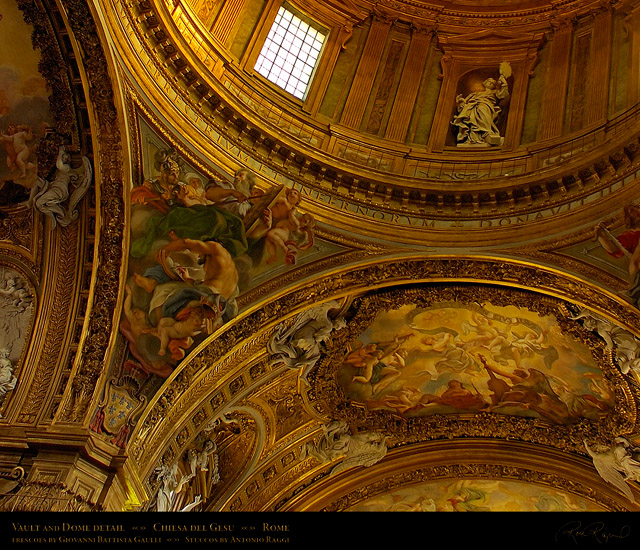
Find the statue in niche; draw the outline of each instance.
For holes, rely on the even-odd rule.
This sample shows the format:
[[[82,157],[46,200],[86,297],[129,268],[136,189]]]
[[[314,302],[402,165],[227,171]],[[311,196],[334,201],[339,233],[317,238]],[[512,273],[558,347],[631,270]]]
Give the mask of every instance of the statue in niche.
[[[29,204],[51,219],[53,229],[58,225],[65,227],[77,219],[79,213],[76,206],[88,190],[92,177],[92,169],[88,157],[83,157],[81,166],[75,169],[71,168],[69,155],[62,145],[59,150],[56,162],[56,172],[53,181],[49,182],[41,178],[37,180],[36,184],[31,190]]]
[[[607,482],[611,484],[621,491],[631,502],[636,502],[627,481],[640,481],[640,448],[632,446],[630,442],[624,438],[616,437],[611,447],[605,447],[598,445],[590,447],[585,440],[584,444],[587,451],[593,460],[594,466],[602,478]]]
[[[342,459],[340,463],[331,470],[331,474],[335,474],[341,471],[358,466],[370,466],[381,460],[387,454],[386,436],[376,432],[366,432],[353,435],[349,433],[349,427],[345,421],[334,421],[323,427],[323,433],[316,443],[308,442],[302,449],[300,456],[301,461],[311,456],[323,464]]]
[[[511,68],[508,62],[502,62],[499,68],[499,79],[489,77],[482,82],[482,89],[472,92],[465,97],[460,94],[456,97],[456,112],[451,123],[456,137],[457,147],[480,147],[501,146],[504,142],[497,125],[498,118],[501,113],[500,103],[510,96],[507,79],[511,76]]]

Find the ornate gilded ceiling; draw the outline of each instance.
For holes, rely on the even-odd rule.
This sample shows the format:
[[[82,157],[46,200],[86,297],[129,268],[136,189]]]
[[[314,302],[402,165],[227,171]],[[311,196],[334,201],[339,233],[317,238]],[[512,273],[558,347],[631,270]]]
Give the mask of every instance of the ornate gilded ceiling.
[[[22,70],[11,57],[0,57],[0,129],[8,160],[0,172],[0,296],[4,345],[0,439],[3,469],[21,468],[25,478],[2,487],[5,493],[29,495],[35,483],[64,483],[84,504],[109,510],[308,511],[636,510],[638,422],[637,208],[640,88],[640,5],[632,0],[547,2],[291,1],[284,7],[329,31],[322,55],[304,101],[288,95],[252,69],[280,0],[43,2],[2,0],[0,27],[19,29],[11,39],[36,48]],[[489,130],[474,118],[490,113]],[[23,143],[28,171],[19,174]]]

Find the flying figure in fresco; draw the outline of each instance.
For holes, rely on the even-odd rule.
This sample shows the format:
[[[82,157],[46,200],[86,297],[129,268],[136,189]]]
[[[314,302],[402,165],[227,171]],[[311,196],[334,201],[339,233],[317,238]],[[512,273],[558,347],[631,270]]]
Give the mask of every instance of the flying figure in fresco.
[[[484,491],[469,487],[463,487],[457,490],[456,490],[453,496],[447,499],[454,511],[461,512],[483,512],[490,511],[490,507],[484,506],[488,498],[487,493]]]
[[[222,304],[217,297],[224,299],[225,308],[235,309],[235,299],[238,294],[238,271],[229,252],[218,242],[176,238],[173,234],[174,239],[160,250],[157,255],[159,265],[148,269],[144,275],[134,274],[135,283],[153,295],[149,309],[152,322],[159,308],[163,308],[161,317],[172,316],[194,301],[210,306],[216,303],[215,314],[219,314],[218,306]],[[187,284],[183,281],[172,280],[163,266],[168,256],[172,251],[189,251],[198,255],[203,268],[203,279]]]
[[[167,377],[193,347],[238,314],[237,296],[249,287],[256,271],[260,274],[269,264],[266,260],[275,261],[277,252],[286,250],[283,264],[294,264],[299,251],[313,247],[313,217],[299,212],[300,192],[281,184],[264,191],[256,187],[256,176],[246,167],[240,167],[229,181],[217,177],[209,179],[192,168],[182,170],[187,166],[172,148],[157,150],[154,155],[157,176],[145,179],[131,190],[132,212],[129,283],[119,330],[129,341],[129,350],[145,372]],[[303,350],[302,355],[308,355],[311,350]]]
[[[296,263],[297,250],[305,250],[313,246],[314,241],[312,229],[315,223],[314,218],[309,214],[305,214],[298,216],[294,211],[288,217],[275,223],[267,233],[265,245],[268,253],[265,263],[271,263],[277,260],[276,254],[278,249],[282,250],[285,256],[285,263],[292,264]],[[290,237],[295,233],[303,233],[306,235],[305,244],[300,245]]]
[[[624,292],[624,296],[636,306],[640,306],[640,249],[638,245],[640,241],[640,205],[629,204],[624,207],[623,214],[626,230],[616,237],[608,230],[603,222],[598,223],[594,229],[595,237],[607,254],[615,258],[626,258],[630,283],[628,288]]]
[[[514,404],[534,411],[544,418],[548,419],[556,423],[566,423],[570,418],[568,407],[559,397],[551,385],[547,376],[537,369],[531,368],[527,369],[516,368],[511,372],[507,372],[489,363],[483,356],[479,356],[489,375],[493,384],[489,386],[493,393],[493,410],[500,406]]]
[[[356,355],[352,357],[351,355],[346,358],[345,362],[355,367],[362,369],[360,373],[354,376],[352,381],[370,385],[378,391],[377,385],[381,382],[385,385],[385,377],[390,375],[396,377],[397,368],[404,366],[407,353],[406,350],[402,349],[402,345],[411,335],[400,336],[396,335],[393,340],[386,342],[381,342],[376,344],[373,350],[370,345],[365,348],[372,351],[364,352],[356,350]]]
[[[6,161],[8,169],[17,180],[21,180],[27,177],[28,173],[36,165],[30,159],[32,151],[28,143],[33,137],[32,129],[25,125],[9,124],[5,133],[0,133],[0,138],[4,143],[7,154]]]

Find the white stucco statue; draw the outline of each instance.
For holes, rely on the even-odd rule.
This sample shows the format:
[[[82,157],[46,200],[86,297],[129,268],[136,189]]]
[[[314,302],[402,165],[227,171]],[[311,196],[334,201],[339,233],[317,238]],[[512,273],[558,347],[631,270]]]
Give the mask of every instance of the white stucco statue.
[[[285,322],[277,327],[267,346],[270,356],[269,363],[274,364],[280,362],[284,363],[286,367],[293,369],[302,369],[301,379],[306,382],[309,373],[321,356],[322,346],[328,339],[332,331],[345,327],[345,319],[339,316],[334,318],[331,313],[338,310],[339,305],[337,301],[333,301],[308,310],[300,314],[289,328]]]
[[[9,358],[10,351],[6,348],[0,348],[0,407],[5,399],[7,394],[15,388],[18,379],[13,375],[13,366]]]
[[[69,163],[70,156],[62,145],[58,153],[55,176],[51,183],[39,177],[36,184],[32,189],[29,201],[36,209],[51,219],[53,229],[56,225],[67,226],[79,216],[76,206],[88,190],[92,179],[92,168],[88,158],[84,156],[82,166],[74,170]]]
[[[386,436],[375,432],[367,432],[350,435],[347,423],[343,421],[334,421],[323,427],[323,433],[316,443],[306,443],[301,452],[300,459],[304,460],[307,456],[311,456],[322,463],[327,463],[342,459],[331,471],[331,475],[355,466],[371,466],[383,458],[387,454]]]
[[[613,351],[620,370],[624,375],[633,370],[640,373],[640,340],[634,335],[625,329],[587,310],[582,310],[579,314],[571,318],[575,320],[582,320],[583,326],[589,330],[596,332],[605,342],[607,349]]]
[[[510,96],[506,79],[511,75],[511,69],[509,63],[503,62],[500,66],[500,74],[498,79],[488,77],[482,84],[484,90],[472,92],[465,97],[459,94],[456,98],[456,105],[457,111],[451,123],[454,129],[458,146],[500,146],[504,141],[504,137],[501,137],[496,122],[501,111],[500,102]]]
[[[198,470],[205,472],[209,471],[211,465],[212,465],[211,484],[216,484],[220,482],[220,477],[218,469],[218,464],[217,445],[213,440],[207,439],[204,444],[202,450],[192,449],[188,452],[188,456],[190,467],[190,478],[195,476]]]
[[[640,481],[640,448],[633,447],[630,442],[621,437],[617,437],[614,441],[614,443],[610,448],[599,446],[590,447],[585,440],[584,442],[586,450],[592,458],[595,467],[602,479],[618,488],[631,502],[635,502],[633,494],[627,482],[628,481]]]
[[[10,276],[5,279],[2,286],[0,286],[0,295],[11,309],[13,313],[21,313],[27,310],[34,300],[30,292],[26,287],[24,282],[17,276]],[[7,311],[3,311],[4,315],[8,313]]]
[[[178,476],[178,464],[176,463],[172,466],[165,466],[163,465],[158,475],[161,482],[161,484],[157,494],[155,511],[162,512],[170,511],[172,506],[175,491],[178,487],[179,483],[177,478]]]

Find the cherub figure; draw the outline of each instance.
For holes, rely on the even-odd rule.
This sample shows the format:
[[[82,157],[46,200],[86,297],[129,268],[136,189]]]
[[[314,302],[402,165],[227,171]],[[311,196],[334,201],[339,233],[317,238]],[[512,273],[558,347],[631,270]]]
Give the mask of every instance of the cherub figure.
[[[367,356],[362,358],[362,370],[360,374],[354,376],[352,381],[367,384],[377,385],[381,380],[384,374],[391,372],[398,372],[396,367],[403,367],[407,353],[405,349],[401,351],[402,346],[411,335],[411,333],[403,336],[396,335],[393,340],[386,342],[378,343],[375,349]],[[360,366],[360,364],[351,363],[355,366]]]
[[[26,178],[28,170],[34,167],[34,163],[30,162],[31,148],[28,143],[33,137],[32,130],[26,125],[19,125],[11,124],[7,127],[6,134],[0,134],[0,139],[5,143],[5,147],[7,154],[6,160],[7,166],[12,173],[17,169],[20,173],[17,179]]]
[[[128,330],[135,341],[144,333],[152,329],[151,325],[147,322],[146,313],[141,309],[133,306],[132,293],[132,288],[128,283],[125,287],[125,298],[123,308],[123,312],[129,325]]]
[[[303,214],[299,218],[292,209],[288,217],[279,221],[267,232],[265,245],[269,255],[266,260],[266,263],[271,263],[276,260],[277,249],[283,250],[285,257],[285,262],[292,265],[296,260],[296,250],[305,250],[309,248],[313,245],[313,234],[312,229],[315,224],[314,218],[309,214]],[[303,232],[306,236],[306,242],[302,245],[291,239],[292,233]]]
[[[301,198],[300,192],[292,188],[286,188],[284,195],[275,200],[274,204],[264,210],[262,218],[262,223],[252,231],[249,236],[253,239],[259,239],[265,237],[271,229],[276,227],[279,222],[286,222],[293,228],[299,227],[299,221],[296,217],[298,213],[296,209],[300,202]]]
[[[171,340],[186,340],[192,343],[192,339],[203,331],[205,326],[205,318],[201,308],[187,309],[180,313],[176,319],[169,317],[164,317],[159,320],[155,329],[146,329],[142,332],[152,333],[160,339],[160,348],[157,355],[164,356]]]

